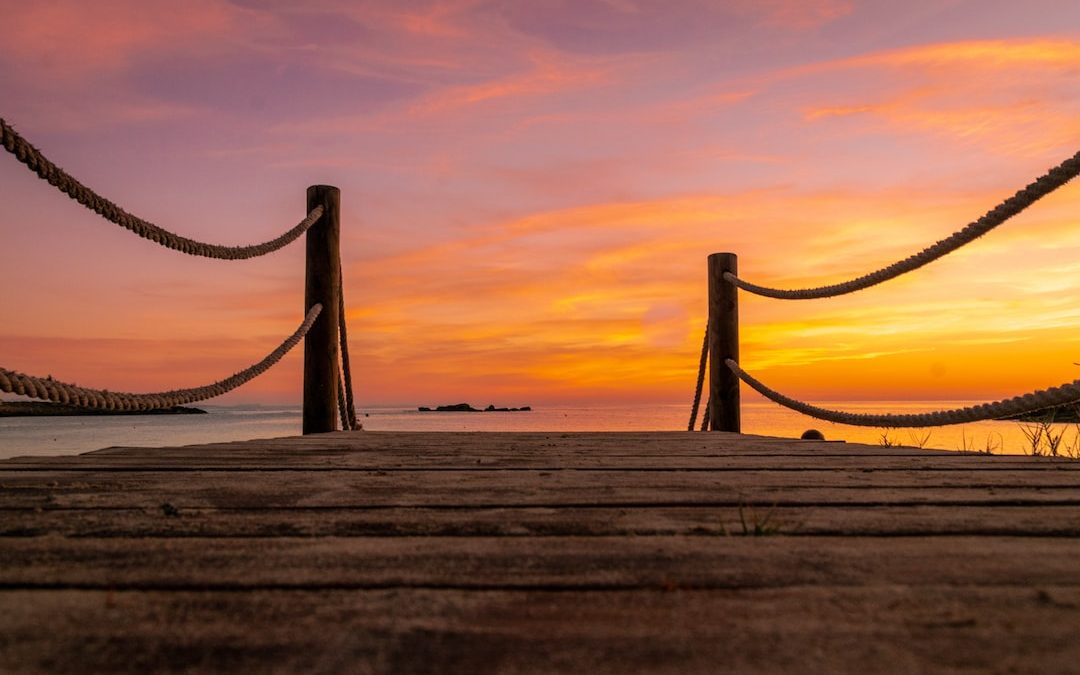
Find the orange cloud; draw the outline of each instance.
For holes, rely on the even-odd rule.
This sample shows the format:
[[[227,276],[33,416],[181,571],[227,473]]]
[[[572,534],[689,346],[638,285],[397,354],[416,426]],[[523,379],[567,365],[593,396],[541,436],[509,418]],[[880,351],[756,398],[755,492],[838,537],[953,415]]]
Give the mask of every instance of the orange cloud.
[[[1080,60],[1080,43],[1068,40],[1046,39],[1012,39],[951,42],[923,45],[868,54],[828,63],[825,68],[841,68],[883,65],[894,67],[925,66],[939,67],[946,66],[992,70],[1010,66],[1038,66],[1073,69]]]
[[[834,74],[840,71],[862,71],[878,73],[854,94],[830,93],[831,97],[845,96],[847,102],[817,104],[804,109],[805,119],[816,123],[839,118],[878,120],[898,132],[924,132],[963,143],[975,143],[988,150],[1008,156],[1036,156],[1061,147],[1080,135],[1080,107],[1075,72],[1076,63],[1080,61],[1080,42],[1038,39],[957,42],[927,45],[869,54],[794,69],[789,75],[802,77]]]
[[[913,205],[907,191],[877,194],[783,194],[752,192],[627,204],[604,204],[548,213],[486,227],[467,238],[353,266],[345,274],[362,288],[379,288],[365,297],[366,310],[354,316],[357,352],[372,355],[380,372],[400,368],[443,374],[464,386],[452,372],[487,373],[489,391],[571,392],[578,386],[590,396],[678,401],[692,381],[704,318],[704,257],[717,249],[735,250],[742,258],[744,276],[766,284],[830,283],[894,261],[962,226],[1001,195],[989,193],[921,195],[926,205]],[[1018,269],[1005,263],[1016,255],[1016,245],[1039,246],[1031,237],[1053,238],[1070,230],[1070,220],[1036,208],[1033,214],[986,237],[998,247],[973,244],[967,252],[880,287],[832,301],[788,303],[743,296],[744,362],[782,387],[834,398],[856,389],[862,396],[922,396],[944,384],[940,378],[928,379],[922,361],[948,364],[950,395],[973,391],[963,377],[985,367],[977,360],[997,351],[1026,360],[993,385],[995,394],[1053,383],[1080,310],[1061,303],[1075,285],[1073,267]],[[1028,285],[1022,302],[998,285],[1017,287],[1034,277],[1045,281]],[[1080,205],[1074,189],[1055,198],[1061,204]],[[371,385],[401,392],[401,385],[376,379]],[[1060,254],[1080,260],[1080,245]],[[1039,336],[1047,348],[1032,351],[1033,336]],[[731,237],[737,229],[756,236]],[[869,223],[863,213],[882,214]],[[782,236],[798,229],[805,237]]]

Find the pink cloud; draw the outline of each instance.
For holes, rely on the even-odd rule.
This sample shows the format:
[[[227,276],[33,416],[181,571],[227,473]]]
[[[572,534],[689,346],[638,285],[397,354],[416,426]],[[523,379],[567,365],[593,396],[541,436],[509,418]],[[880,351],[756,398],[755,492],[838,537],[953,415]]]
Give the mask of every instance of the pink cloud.
[[[0,42],[0,53],[19,62],[38,64],[50,77],[73,78],[92,72],[122,69],[147,53],[162,53],[183,44],[204,43],[211,37],[224,36],[239,26],[242,10],[217,0],[194,0],[180,4],[145,2],[141,0],[105,0],[89,3],[72,0],[44,0],[40,2],[10,3],[4,9],[5,39]]]
[[[841,119],[852,124],[878,124],[895,133],[920,132],[983,148],[993,153],[1015,156],[1037,156],[1060,150],[1080,133],[1080,93],[1075,76],[1076,63],[1080,62],[1080,42],[1041,39],[952,42],[926,45],[869,54],[797,68],[783,77],[828,81],[814,103],[803,107],[805,119],[815,123]]]
[[[852,0],[741,0],[733,3],[740,11],[762,16],[764,24],[796,31],[803,31],[816,28],[852,13],[856,6]]]

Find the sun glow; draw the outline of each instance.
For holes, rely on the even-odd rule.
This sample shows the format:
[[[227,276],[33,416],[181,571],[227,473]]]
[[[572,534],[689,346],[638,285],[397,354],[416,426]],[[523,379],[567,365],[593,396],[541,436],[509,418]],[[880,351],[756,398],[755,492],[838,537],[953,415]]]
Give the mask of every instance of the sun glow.
[[[166,4],[111,0],[90,11],[77,2],[13,3],[4,10],[11,38],[0,44],[5,117],[61,165],[131,211],[193,237],[229,243],[263,240],[301,217],[306,185],[327,182],[343,188],[343,265],[350,337],[362,403],[486,399],[515,403],[689,400],[705,321],[705,256],[721,250],[738,253],[742,277],[782,288],[835,283],[901,259],[962,227],[1074,151],[1080,132],[1080,35],[1075,10],[1051,2],[981,8],[985,30],[975,31],[929,1],[886,7],[857,2],[557,3],[542,13],[523,2],[497,11],[480,2],[269,5],[198,0],[180,12]],[[911,275],[840,299],[786,303],[742,295],[742,359],[748,370],[795,396],[827,398],[994,398],[1076,378],[1080,187],[1068,185],[979,241]],[[0,366],[115,390],[152,391],[218,380],[261,356],[295,325],[303,311],[303,246],[243,264],[184,259],[131,237],[63,198],[9,159],[0,162],[0,236],[7,261],[0,298]],[[295,355],[225,401],[296,401],[299,392],[299,359]]]

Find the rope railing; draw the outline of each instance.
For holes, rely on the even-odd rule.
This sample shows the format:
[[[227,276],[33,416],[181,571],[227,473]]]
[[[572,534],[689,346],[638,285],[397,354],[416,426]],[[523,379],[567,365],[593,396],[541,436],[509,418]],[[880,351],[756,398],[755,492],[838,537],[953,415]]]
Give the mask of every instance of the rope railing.
[[[344,385],[339,371],[335,377],[337,398],[338,414],[341,425],[341,429],[347,431],[352,430],[349,420],[345,400]]]
[[[361,428],[357,419],[353,391],[346,322],[346,316],[343,284],[343,280],[338,290],[339,302],[339,348],[341,362],[339,376],[339,396],[343,405],[342,426],[343,430],[357,430]],[[339,278],[344,279],[340,273],[340,263],[339,265]]]
[[[765,397],[785,407],[818,419],[842,424],[860,426],[905,428],[942,426],[1014,417],[1046,409],[1080,402],[1080,379],[1045,390],[1039,390],[1011,398],[966,407],[913,414],[874,414],[854,413],[823,408],[786,396],[767,386],[742,369],[734,360],[728,359],[724,364],[744,382]]]
[[[753,284],[738,277],[737,256],[732,253],[716,253],[709,256],[709,318],[688,429],[692,431],[698,410],[706,367],[710,366],[709,393],[702,429],[741,432],[738,414],[740,381],[776,403],[814,418],[848,425],[882,427],[928,427],[1016,417],[1042,410],[1080,403],[1080,380],[1010,398],[968,407],[913,414],[861,414],[818,407],[773,390],[739,367],[738,312],[737,289],[778,299],[807,299],[832,297],[871,287],[921,267],[958,249],[1000,225],[1044,196],[1066,184],[1080,173],[1080,156],[1078,152],[959,231],[912,256],[881,269],[843,283],[804,289],[776,289]],[[708,416],[719,417],[722,411],[736,411],[720,420]],[[717,331],[710,346],[708,332],[712,330]]]
[[[309,311],[297,330],[262,360],[227,378],[203,387],[146,394],[124,393],[85,388],[54,380],[50,377],[40,378],[0,368],[0,391],[58,403],[88,408],[115,411],[136,411],[169,408],[220,396],[254,379],[275,364],[304,338],[322,310],[322,305],[315,304]]]
[[[227,260],[249,259],[277,251],[308,232],[305,302],[309,309],[305,320],[294,334],[262,361],[226,379],[203,387],[150,394],[119,393],[87,388],[0,368],[0,391],[87,408],[122,411],[167,408],[219,396],[261,375],[312,330],[305,351],[304,405],[303,420],[304,434],[335,430],[331,400],[337,393],[342,429],[358,429],[349,359],[339,249],[339,189],[331,186],[311,186],[308,191],[307,215],[295,226],[272,240],[248,246],[229,246],[207,243],[184,237],[131,214],[82,183],[55,164],[0,117],[0,145],[35,174],[67,196],[111,222],[164,247],[190,255]],[[323,307],[329,308],[324,321],[314,325]],[[324,282],[337,272],[336,284]]]
[[[697,417],[703,389],[708,352],[708,327],[706,326],[699,363],[699,367],[695,391],[687,431],[694,431],[695,423]]]
[[[318,207],[310,211],[307,216],[295,226],[276,238],[259,244],[242,246],[227,246],[202,242],[179,235],[131,214],[83,184],[48,159],[36,148],[15,131],[7,122],[0,118],[0,144],[38,176],[77,202],[111,222],[160,245],[189,255],[228,260],[248,259],[265,255],[278,250],[294,241],[307,231],[322,215],[323,209]]]
[[[960,230],[913,255],[878,270],[842,283],[803,289],[776,289],[748,282],[731,273],[725,274],[724,279],[741,289],[757,295],[779,299],[796,300],[835,297],[871,287],[897,277],[926,265],[956,250],[980,237],[1022,211],[1039,199],[1065,184],[1080,173],[1080,151],[1002,202],[978,219]]]

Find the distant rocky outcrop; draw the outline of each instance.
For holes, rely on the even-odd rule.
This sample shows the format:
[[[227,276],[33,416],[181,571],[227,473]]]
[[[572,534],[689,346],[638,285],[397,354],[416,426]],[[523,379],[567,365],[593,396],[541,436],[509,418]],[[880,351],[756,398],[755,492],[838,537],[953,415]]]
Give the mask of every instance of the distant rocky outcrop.
[[[137,411],[110,410],[86,408],[55,403],[31,401],[0,401],[0,417],[64,416],[140,415],[206,414],[206,410],[190,407],[178,406],[160,409]]]
[[[530,406],[526,406],[518,408],[502,407],[497,407],[492,404],[481,410],[472,406],[467,403],[460,403],[458,404],[444,405],[433,408],[422,406],[418,408],[418,412],[525,412],[533,410]]]

